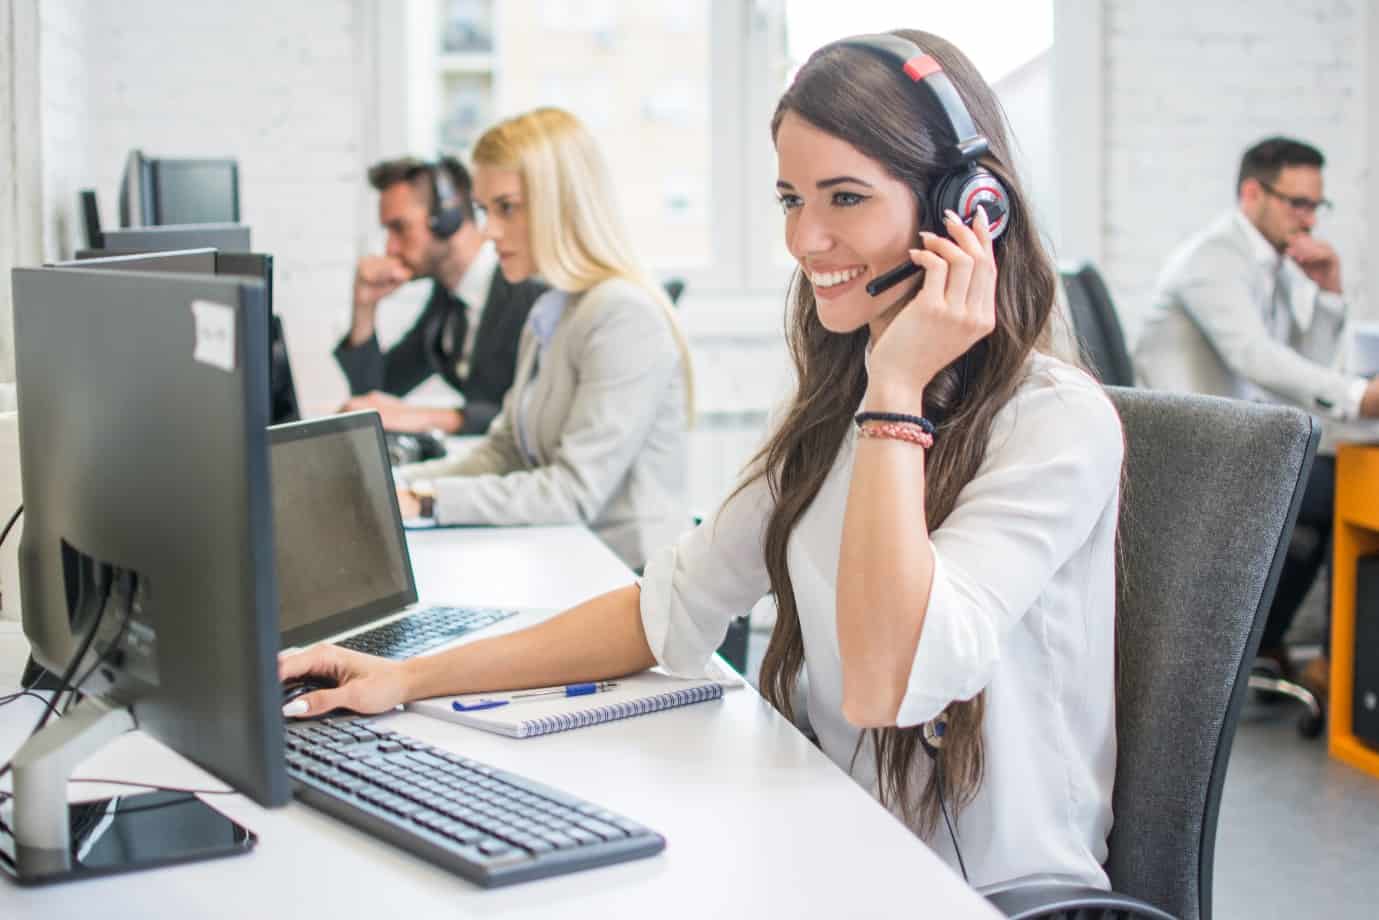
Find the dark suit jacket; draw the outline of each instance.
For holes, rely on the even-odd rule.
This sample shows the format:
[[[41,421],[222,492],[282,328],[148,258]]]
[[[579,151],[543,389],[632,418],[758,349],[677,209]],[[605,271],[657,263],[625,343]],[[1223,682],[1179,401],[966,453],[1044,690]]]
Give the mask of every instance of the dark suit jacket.
[[[459,309],[459,300],[447,289],[437,282],[417,323],[384,355],[375,336],[358,347],[349,347],[348,335],[334,353],[348,380],[352,395],[378,390],[402,396],[436,373],[465,396],[462,434],[480,434],[486,432],[513,381],[519,338],[532,304],[547,286],[532,280],[510,285],[496,267],[476,335],[467,378],[461,379],[455,370],[459,355],[441,353],[442,326],[447,315]]]

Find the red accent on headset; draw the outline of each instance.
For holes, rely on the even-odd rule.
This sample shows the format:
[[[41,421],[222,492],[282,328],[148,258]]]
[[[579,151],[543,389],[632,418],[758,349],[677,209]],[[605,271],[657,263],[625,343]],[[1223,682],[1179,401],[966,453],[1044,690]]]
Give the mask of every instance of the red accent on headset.
[[[931,55],[925,54],[907,60],[903,67],[904,72],[916,83],[921,81],[931,75],[943,71],[941,66]]]
[[[979,194],[984,191],[990,192],[995,199],[1000,202],[1003,207],[1007,207],[1004,197],[993,184],[976,185],[960,205],[964,216],[970,214],[975,215]],[[1001,225],[1008,215],[1008,212],[989,222],[989,226],[993,231]]]

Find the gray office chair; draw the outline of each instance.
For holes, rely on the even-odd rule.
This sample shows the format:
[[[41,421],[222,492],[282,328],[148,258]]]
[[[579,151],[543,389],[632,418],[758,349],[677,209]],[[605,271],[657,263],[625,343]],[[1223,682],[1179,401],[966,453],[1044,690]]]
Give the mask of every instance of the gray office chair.
[[[1108,387],[1123,423],[1127,443],[1119,529],[1116,630],[1118,754],[1107,870],[1114,893],[1052,883],[1018,882],[983,892],[1009,917],[1138,917],[1210,920],[1212,871],[1219,804],[1231,746],[1252,666],[1317,444],[1318,431],[1311,417],[1297,410],[1207,397]]]
[[[1060,275],[1066,294],[1072,325],[1084,359],[1089,367],[1105,385],[1134,386],[1133,365],[1127,349],[1121,326],[1108,289],[1097,269],[1088,262],[1075,267],[1060,270]]]
[[[1072,325],[1083,359],[1103,383],[1109,386],[1134,386],[1133,364],[1128,352],[1119,319],[1108,289],[1098,270],[1090,263],[1082,263],[1076,266],[1060,268],[1060,277],[1066,294]],[[1249,676],[1249,687],[1265,699],[1293,699],[1303,707],[1297,723],[1299,733],[1306,738],[1318,737],[1324,727],[1325,716],[1321,703],[1312,690],[1282,674],[1267,658],[1255,661]]]

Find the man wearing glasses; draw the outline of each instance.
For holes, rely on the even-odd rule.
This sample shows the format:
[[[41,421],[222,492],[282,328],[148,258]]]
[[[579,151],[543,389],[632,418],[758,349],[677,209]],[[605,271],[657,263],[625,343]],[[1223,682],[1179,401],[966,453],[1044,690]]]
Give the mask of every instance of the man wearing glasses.
[[[1379,381],[1344,373],[1335,367],[1346,319],[1340,263],[1334,248],[1311,231],[1331,204],[1323,196],[1322,153],[1310,145],[1280,136],[1261,141],[1243,153],[1237,183],[1237,205],[1182,244],[1171,256],[1157,280],[1153,308],[1134,354],[1139,382],[1153,388],[1285,403],[1326,418],[1346,421],[1379,418]],[[1313,660],[1296,676],[1283,646],[1283,636],[1326,559],[1334,505],[1335,456],[1317,456],[1297,520],[1320,534],[1316,546],[1288,554],[1261,642],[1260,656],[1272,660],[1285,677],[1300,680],[1326,701],[1328,668],[1325,658]]]

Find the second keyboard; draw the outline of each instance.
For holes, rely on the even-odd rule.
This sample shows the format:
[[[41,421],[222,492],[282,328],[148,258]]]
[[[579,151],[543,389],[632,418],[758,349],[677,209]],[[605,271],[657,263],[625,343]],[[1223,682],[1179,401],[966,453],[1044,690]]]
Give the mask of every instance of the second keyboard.
[[[411,612],[399,618],[350,636],[338,642],[339,646],[381,657],[400,660],[423,653],[476,630],[491,625],[514,615],[518,611],[501,609],[435,606]]]

